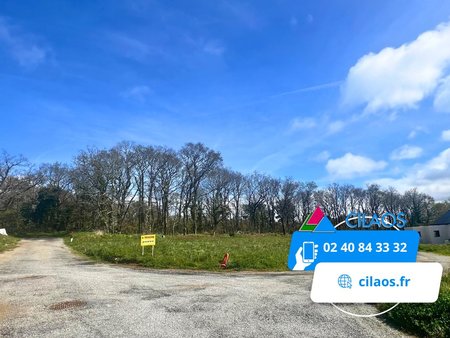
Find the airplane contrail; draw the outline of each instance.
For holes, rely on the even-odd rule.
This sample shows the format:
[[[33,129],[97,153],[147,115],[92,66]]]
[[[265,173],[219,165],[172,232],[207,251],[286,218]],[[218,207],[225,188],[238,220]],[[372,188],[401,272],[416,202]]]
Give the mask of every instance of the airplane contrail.
[[[294,90],[281,93],[270,96],[270,98],[273,98],[288,95],[299,93],[312,91],[319,90],[327,88],[339,86],[344,81],[334,81],[336,82],[332,82],[318,85],[314,86],[307,87]]]

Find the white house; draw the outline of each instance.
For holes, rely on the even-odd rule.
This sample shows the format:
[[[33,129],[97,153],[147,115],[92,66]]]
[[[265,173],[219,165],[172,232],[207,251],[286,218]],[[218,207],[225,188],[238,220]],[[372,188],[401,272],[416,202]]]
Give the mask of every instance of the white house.
[[[450,210],[444,214],[435,222],[427,226],[422,226],[410,227],[407,229],[418,231],[420,235],[420,243],[429,244],[439,244],[450,243]]]

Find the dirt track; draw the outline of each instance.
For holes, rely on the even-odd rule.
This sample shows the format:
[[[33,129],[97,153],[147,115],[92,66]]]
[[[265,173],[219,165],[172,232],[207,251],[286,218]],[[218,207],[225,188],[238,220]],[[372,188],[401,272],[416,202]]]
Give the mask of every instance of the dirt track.
[[[97,264],[78,258],[66,248],[61,239],[38,239],[34,240],[23,240],[18,248],[0,255],[0,337],[234,337],[393,337],[402,335],[376,318],[354,318],[341,313],[330,305],[312,303],[309,297],[312,277],[309,273],[248,274],[226,274],[137,270],[105,264]],[[345,307],[359,313],[374,313],[376,309],[368,305]]]

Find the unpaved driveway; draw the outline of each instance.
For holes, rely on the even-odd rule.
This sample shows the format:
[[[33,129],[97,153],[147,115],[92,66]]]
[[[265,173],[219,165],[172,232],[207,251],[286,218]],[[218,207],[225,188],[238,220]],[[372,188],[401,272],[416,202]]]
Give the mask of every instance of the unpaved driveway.
[[[418,252],[417,259],[418,261],[425,262],[440,262],[444,269],[444,271],[450,271],[450,256],[444,256],[429,252]]]
[[[309,273],[254,274],[223,274],[188,272],[184,273],[143,270],[135,270],[107,264],[95,264],[76,257],[66,248],[61,239],[22,240],[20,247],[0,255],[0,337],[219,337],[394,337],[402,335],[376,318],[360,318],[350,317],[338,311],[330,305],[312,303],[309,297],[312,277]],[[367,304],[356,307],[345,307],[361,313],[371,313],[377,310]]]

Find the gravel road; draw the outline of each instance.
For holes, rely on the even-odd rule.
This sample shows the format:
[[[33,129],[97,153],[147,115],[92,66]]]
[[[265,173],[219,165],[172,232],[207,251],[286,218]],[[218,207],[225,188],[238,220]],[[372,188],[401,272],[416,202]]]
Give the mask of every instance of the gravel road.
[[[61,239],[37,239],[33,240],[22,240],[20,246],[13,250],[0,255],[0,337],[232,337],[399,337],[403,335],[376,318],[356,318],[345,315],[330,305],[312,303],[309,296],[312,279],[312,273],[217,273],[138,270],[114,265],[93,263],[80,258],[70,252]],[[345,309],[361,313],[373,313],[377,310],[369,305],[347,305]]]

